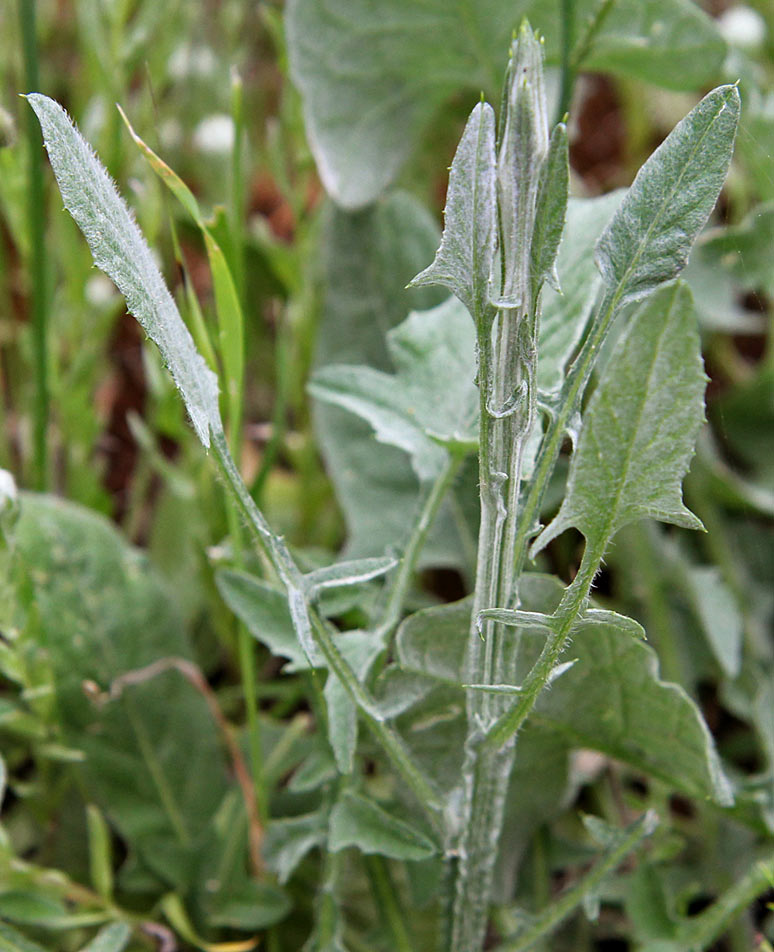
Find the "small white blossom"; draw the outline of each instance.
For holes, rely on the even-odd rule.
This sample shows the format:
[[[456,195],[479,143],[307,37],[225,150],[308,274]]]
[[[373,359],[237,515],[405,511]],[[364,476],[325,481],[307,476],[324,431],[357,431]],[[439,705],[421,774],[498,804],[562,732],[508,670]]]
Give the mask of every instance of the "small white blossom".
[[[206,154],[215,155],[227,155],[233,147],[235,136],[234,124],[232,118],[226,114],[212,114],[199,122],[193,133],[193,143],[198,150]]]
[[[84,293],[86,301],[92,306],[96,308],[100,308],[104,307],[110,303],[116,295],[117,291],[112,281],[103,274],[95,274],[86,282]]]
[[[217,63],[214,53],[209,47],[202,45],[192,46],[185,44],[176,48],[169,58],[167,66],[169,76],[176,80],[183,80],[189,78],[207,78],[214,73]]]
[[[762,16],[755,10],[747,6],[739,5],[726,10],[719,18],[717,22],[722,35],[730,45],[744,49],[757,49],[763,44],[766,34],[766,25]]]

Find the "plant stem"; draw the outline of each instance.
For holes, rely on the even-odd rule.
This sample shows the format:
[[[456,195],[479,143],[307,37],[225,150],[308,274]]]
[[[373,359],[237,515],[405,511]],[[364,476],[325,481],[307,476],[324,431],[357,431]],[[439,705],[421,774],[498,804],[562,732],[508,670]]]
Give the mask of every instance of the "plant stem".
[[[427,491],[422,502],[419,518],[414,524],[409,538],[391,584],[388,598],[379,623],[374,632],[375,638],[388,639],[394,632],[400,620],[405,600],[418,560],[438,511],[465,458],[461,453],[449,453],[446,463],[434,482]]]
[[[507,940],[496,948],[496,952],[525,952],[558,927],[582,902],[586,895],[593,892],[645,838],[653,832],[658,821],[655,813],[649,812],[632,825],[618,844],[614,847],[596,864],[592,870],[545,909],[536,917],[528,928],[512,940]]]
[[[680,945],[689,952],[703,952],[719,937],[729,925],[732,919],[745,909],[760,895],[772,887],[774,880],[774,854],[770,854],[765,860],[756,861],[744,876],[736,882],[709,908],[692,919],[690,924],[680,935]]]
[[[534,34],[524,25],[516,41],[506,83],[506,110],[497,162],[497,191],[503,298],[516,303],[492,313],[476,313],[480,407],[479,472],[481,511],[475,593],[464,673],[466,684],[512,684],[512,644],[518,633],[506,632],[503,625],[486,620],[478,633],[479,612],[492,608],[509,608],[518,601],[518,574],[513,571],[522,517],[519,508],[524,447],[536,419],[538,301],[533,294],[531,250],[541,169],[548,152],[548,134],[542,76],[542,50]],[[484,943],[494,870],[514,752],[513,741],[497,746],[485,744],[486,736],[510,703],[507,696],[474,690],[467,691],[468,730],[463,768],[463,808],[456,832],[458,857],[450,952],[477,952]]]
[[[48,298],[44,209],[44,191],[42,157],[39,128],[33,114],[29,113],[26,118],[28,146],[27,210],[30,247],[30,295],[32,302],[32,334],[35,387],[33,434],[34,485],[39,491],[48,488],[48,458],[47,435],[49,407],[48,357],[47,350]],[[36,0],[19,0],[19,13],[21,28],[26,88],[31,93],[39,90],[39,79],[36,28]]]
[[[512,708],[504,712],[485,737],[485,746],[497,749],[514,738],[530,714],[541,692],[548,682],[552,671],[565,647],[575,622],[585,606],[596,573],[604,553],[604,548],[594,550],[587,544],[579,570],[572,584],[567,588],[553,617],[555,626],[545,643],[538,660],[522,683],[522,689],[517,702]]]
[[[396,888],[387,863],[383,857],[378,855],[365,856],[365,862],[378,908],[390,936],[392,947],[396,952],[413,952],[413,944],[411,940]]]
[[[229,486],[262,556],[270,571],[278,577],[286,589],[294,623],[308,624],[315,643],[331,672],[338,678],[357,707],[363,720],[423,809],[436,832],[442,831],[441,813],[442,805],[439,796],[412,759],[402,740],[383,719],[374,701],[338,648],[327,625],[314,608],[308,604],[303,576],[293,560],[282,538],[274,535],[248,491],[230,454],[223,429],[212,433],[212,448],[221,473]]]
[[[575,72],[571,64],[571,54],[574,36],[574,25],[575,7],[574,0],[561,0],[560,19],[561,44],[560,83],[560,93],[557,107],[556,122],[561,122],[569,111],[572,98],[575,76]]]

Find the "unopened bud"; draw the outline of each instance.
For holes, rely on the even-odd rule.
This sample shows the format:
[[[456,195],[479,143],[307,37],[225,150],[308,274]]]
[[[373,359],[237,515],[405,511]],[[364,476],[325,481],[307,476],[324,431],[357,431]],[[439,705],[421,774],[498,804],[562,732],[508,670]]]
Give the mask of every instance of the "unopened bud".
[[[513,42],[504,98],[505,115],[498,157],[497,183],[501,221],[501,253],[503,257],[503,277],[502,298],[515,304],[524,300],[531,235],[533,230],[540,172],[548,152],[549,130],[543,75],[543,46],[525,20]]]

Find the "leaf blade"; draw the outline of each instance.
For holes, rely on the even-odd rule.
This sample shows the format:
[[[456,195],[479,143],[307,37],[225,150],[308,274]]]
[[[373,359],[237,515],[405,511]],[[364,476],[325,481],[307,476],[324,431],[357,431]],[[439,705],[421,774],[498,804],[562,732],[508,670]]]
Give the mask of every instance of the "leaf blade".
[[[740,100],[737,87],[728,85],[714,89],[681,121],[642,167],[623,201],[597,242],[595,255],[598,267],[607,286],[614,291],[620,304],[639,299],[664,282],[676,277],[685,265],[692,245],[710,215],[726,177],[740,112]]]
[[[108,174],[61,106],[47,97],[33,92],[27,98],[42,127],[45,145],[66,207],[85,236],[97,266],[113,280],[126,299],[127,307],[157,345],[179,391],[183,398],[194,428],[205,448],[209,448],[211,432],[222,432],[218,401],[217,379],[198,352],[156,265],[151,252],[130,211],[118,194]]]
[[[688,528],[701,528],[701,522],[682,504],[681,482],[689,463],[703,416],[703,394],[706,380],[701,363],[700,347],[690,292],[685,284],[678,282],[661,290],[641,307],[617,345],[586,411],[583,429],[571,465],[566,494],[556,518],[539,535],[531,551],[539,552],[549,541],[571,526],[582,532],[593,551],[601,556],[609,539],[626,523],[647,516]]]

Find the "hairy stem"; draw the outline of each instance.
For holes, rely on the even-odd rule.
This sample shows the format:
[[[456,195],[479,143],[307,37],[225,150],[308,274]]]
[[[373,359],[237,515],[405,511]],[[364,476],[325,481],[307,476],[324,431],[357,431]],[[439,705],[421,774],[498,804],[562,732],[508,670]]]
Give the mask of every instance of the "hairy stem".
[[[303,579],[282,538],[274,535],[249,493],[230,454],[223,431],[211,433],[213,451],[221,472],[229,487],[265,562],[286,588],[290,604],[295,604],[309,626],[315,643],[331,672],[338,678],[357,707],[361,717],[423,809],[436,831],[441,831],[441,804],[437,793],[414,762],[400,737],[383,719],[374,701],[338,648],[328,627],[314,607],[308,604]]]
[[[418,520],[414,524],[411,533],[390,586],[389,594],[379,623],[374,633],[377,638],[389,638],[399,623],[407,593],[420,555],[439,509],[465,458],[463,454],[450,453],[444,466],[435,481],[428,489],[422,502]]]

